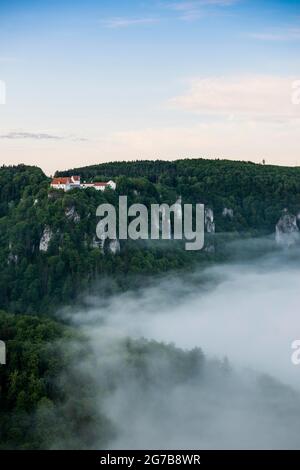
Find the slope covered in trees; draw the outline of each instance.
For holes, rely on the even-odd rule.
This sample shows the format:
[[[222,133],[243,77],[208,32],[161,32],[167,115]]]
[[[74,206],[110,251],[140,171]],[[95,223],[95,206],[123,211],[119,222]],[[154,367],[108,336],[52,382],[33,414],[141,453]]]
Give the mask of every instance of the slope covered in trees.
[[[154,184],[157,190],[162,193],[164,198],[174,198],[174,194],[181,195],[184,201],[193,203],[200,201],[214,209],[217,220],[217,230],[245,230],[272,231],[282,210],[286,207],[293,212],[300,210],[300,168],[260,165],[249,162],[243,162],[223,160],[185,159],[172,162],[162,161],[141,161],[108,163],[73,169],[57,174],[80,174],[85,179],[110,178],[123,176],[124,186],[128,178],[144,178]],[[234,209],[235,219],[230,223],[221,216],[224,207]]]
[[[117,362],[111,362],[111,348],[98,358],[88,340],[79,331],[51,317],[64,306],[73,304],[86,294],[96,293],[100,300],[118,291],[145,285],[152,277],[173,270],[187,269],[199,263],[214,262],[225,254],[218,251],[218,238],[225,232],[230,236],[272,234],[283,209],[287,208],[296,215],[300,210],[300,169],[258,165],[228,161],[182,160],[175,162],[140,162],[103,164],[61,173],[80,174],[85,180],[114,179],[117,183],[117,191],[76,190],[66,193],[49,189],[50,180],[39,168],[23,166],[0,168],[0,309],[15,313],[10,315],[0,310],[0,339],[6,342],[8,354],[7,366],[0,366],[0,448],[104,448],[119,440],[121,418],[125,419],[126,431],[132,426],[132,408],[128,417],[114,415],[119,400],[107,406],[108,399],[114,393],[126,401],[135,400],[137,421],[141,410],[150,409],[156,397],[173,397],[174,401],[165,400],[159,414],[174,415],[174,409],[168,407],[174,402],[176,410],[187,410],[177,399],[181,392],[197,396],[200,424],[205,413],[208,421],[198,429],[200,436],[227,408],[236,413],[236,402],[231,399],[233,391],[240,397],[237,406],[252,403],[250,418],[258,408],[262,424],[272,422],[280,444],[283,435],[294,439],[293,445],[299,446],[299,395],[270,379],[260,376],[250,385],[237,378],[226,361],[208,360],[199,349],[184,351],[172,346],[154,342],[124,339],[113,349],[120,354]],[[130,203],[174,203],[180,195],[183,203],[203,202],[214,211],[216,226],[216,252],[189,253],[179,244],[169,241],[154,243],[122,242],[120,254],[113,254],[107,245],[101,252],[95,238],[97,205],[106,202],[118,206],[118,196],[126,194]],[[90,373],[96,371],[97,381]],[[210,409],[212,395],[215,403]],[[292,445],[287,439],[285,446]]]
[[[100,292],[104,295],[118,289],[123,289],[144,283],[143,277],[168,271],[191,267],[196,263],[212,261],[223,256],[223,251],[189,253],[184,250],[182,244],[173,242],[156,242],[147,244],[140,242],[121,242],[121,253],[114,255],[107,245],[103,254],[99,248],[96,237],[96,209],[99,204],[107,202],[118,208],[118,195],[128,195],[128,204],[142,203],[148,206],[152,203],[174,203],[180,195],[183,203],[203,203],[214,212],[217,233],[261,235],[274,233],[276,223],[285,207],[297,215],[300,210],[300,168],[293,168],[258,165],[250,163],[203,159],[171,162],[154,161],[109,163],[66,171],[61,174],[80,174],[83,180],[114,179],[117,183],[117,191],[107,190],[103,193],[93,189],[75,190],[67,193],[49,189],[50,180],[37,167],[16,166],[0,168],[0,307],[8,311],[33,314],[57,311],[63,305],[78,301],[81,294],[90,293],[97,280],[102,282],[109,277],[112,281]]]
[[[294,448],[299,446],[299,393],[266,376],[252,374],[245,378],[232,369],[228,361],[207,358],[199,348],[185,351],[174,346],[152,341],[116,338],[98,345],[101,357],[95,351],[89,339],[79,331],[45,318],[19,315],[15,316],[0,312],[0,337],[5,339],[9,353],[7,366],[0,366],[0,449],[105,449],[124,444],[133,447],[164,446],[182,443],[186,447],[194,445],[209,447],[240,445],[266,447]],[[227,418],[237,416],[241,420],[238,426]],[[256,431],[251,434],[251,421]],[[229,425],[231,432],[225,432]]]

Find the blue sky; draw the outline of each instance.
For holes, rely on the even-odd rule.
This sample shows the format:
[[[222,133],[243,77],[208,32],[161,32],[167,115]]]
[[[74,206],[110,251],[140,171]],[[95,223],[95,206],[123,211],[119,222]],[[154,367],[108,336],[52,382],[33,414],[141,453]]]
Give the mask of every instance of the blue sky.
[[[6,1],[0,0],[0,80],[6,84],[6,104],[0,105],[0,164],[24,162],[39,165],[49,174],[57,169],[105,161],[144,158],[220,157],[258,161],[264,158],[271,163],[300,165],[299,144],[300,105],[292,104],[293,87],[300,79],[300,1],[217,0],[79,1]]]

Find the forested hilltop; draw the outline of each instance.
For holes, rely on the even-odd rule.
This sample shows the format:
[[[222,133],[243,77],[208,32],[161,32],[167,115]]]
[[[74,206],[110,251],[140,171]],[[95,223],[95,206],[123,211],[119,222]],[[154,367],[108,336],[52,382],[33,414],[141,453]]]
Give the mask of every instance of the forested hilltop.
[[[208,231],[219,233],[258,235],[274,233],[276,223],[285,208],[297,215],[300,210],[300,168],[280,167],[222,160],[179,160],[174,162],[148,161],[108,163],[63,171],[56,175],[80,175],[83,180],[94,181],[113,179],[117,184],[116,192],[108,188],[104,193],[91,189],[66,192],[50,189],[50,179],[39,168],[22,165],[0,168],[0,308],[15,313],[44,313],[57,311],[61,306],[77,301],[81,294],[89,293],[97,280],[111,279],[102,290],[102,295],[143,283],[143,277],[189,267],[195,263],[213,261],[222,255],[217,251],[205,250],[195,253],[186,252],[181,244],[170,241],[147,244],[140,242],[121,242],[120,252],[108,243],[101,251],[95,232],[97,222],[96,209],[99,204],[108,202],[118,207],[118,195],[128,195],[128,204],[174,203],[180,196],[183,203],[204,203],[212,212]]]
[[[216,219],[216,230],[220,232],[224,230],[245,230],[272,231],[283,209],[288,207],[291,212],[298,212],[300,208],[300,167],[287,167],[226,160],[186,159],[172,162],[164,161],[142,161],[106,163],[58,172],[57,175],[79,174],[85,179],[112,178],[121,177],[125,185],[120,188],[125,191],[130,189],[129,183],[132,179],[145,180],[153,184],[163,199],[173,201],[175,196],[180,194],[185,202],[201,202],[210,207],[214,210]],[[235,215],[234,219],[230,223],[221,216],[225,207],[232,209]]]

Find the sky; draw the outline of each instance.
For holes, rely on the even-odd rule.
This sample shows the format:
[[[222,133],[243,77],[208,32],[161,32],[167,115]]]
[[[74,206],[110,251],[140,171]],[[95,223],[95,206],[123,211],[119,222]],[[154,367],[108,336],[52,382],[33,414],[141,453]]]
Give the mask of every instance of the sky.
[[[60,169],[117,160],[199,158],[225,158],[285,165],[300,165],[300,1],[256,0],[96,0],[67,0],[35,1],[0,0],[0,103],[0,165],[24,163],[39,166],[49,175]]]

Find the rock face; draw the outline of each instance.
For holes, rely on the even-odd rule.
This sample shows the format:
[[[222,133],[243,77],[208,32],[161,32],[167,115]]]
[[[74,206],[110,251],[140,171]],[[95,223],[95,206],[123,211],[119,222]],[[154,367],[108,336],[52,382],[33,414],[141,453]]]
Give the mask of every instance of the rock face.
[[[39,249],[42,252],[47,252],[53,235],[53,233],[49,226],[46,226],[44,229],[43,233],[40,240]]]
[[[108,251],[112,254],[116,255],[117,254],[120,252],[120,243],[118,239],[114,239],[116,240],[110,240],[108,246]]]
[[[90,245],[92,249],[93,248],[99,248],[99,244],[96,238],[97,237],[93,237],[93,238]],[[88,242],[86,241],[87,246],[88,246]]]
[[[91,243],[92,248],[96,248],[101,250],[103,254],[107,253],[108,252],[112,254],[117,254],[121,251],[120,248],[120,243],[118,239],[112,239],[114,240],[107,239],[105,238],[105,234],[101,239],[94,237],[93,236],[92,245]]]
[[[233,209],[227,208],[225,207],[222,212],[222,216],[225,217],[227,217],[231,219],[235,216],[234,215]]]
[[[205,211],[205,228],[207,233],[213,235],[215,234],[215,230],[214,213],[212,209],[210,208],[206,208]],[[205,246],[204,251],[210,253],[214,253],[215,251],[214,241],[212,236],[208,235],[206,238]]]
[[[18,255],[15,255],[12,250],[12,245],[10,241],[8,247],[9,248],[9,252],[7,260],[7,264],[13,264],[11,263],[17,264],[19,260],[19,259]]]
[[[300,241],[300,234],[299,229],[297,223],[297,217],[291,214],[286,210],[285,211],[279,220],[276,226],[276,240],[277,244],[285,247],[289,247],[294,245]]]
[[[205,211],[205,223],[206,231],[209,233],[215,233],[215,229],[214,214],[213,210],[209,208],[206,208]]]
[[[91,247],[94,248],[99,249],[103,251],[104,247],[105,239],[104,235],[102,239],[97,238],[94,236],[92,240]]]
[[[79,223],[80,221],[80,216],[76,211],[75,207],[73,206],[69,208],[68,207],[65,211],[65,214],[68,220],[74,221],[75,223]]]

